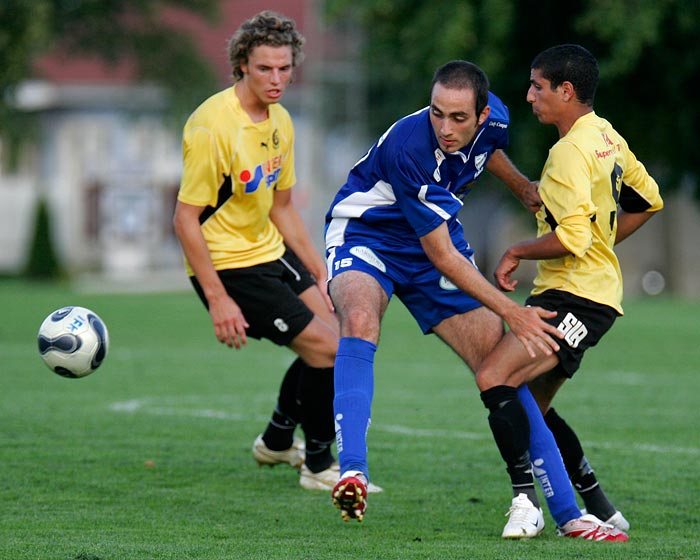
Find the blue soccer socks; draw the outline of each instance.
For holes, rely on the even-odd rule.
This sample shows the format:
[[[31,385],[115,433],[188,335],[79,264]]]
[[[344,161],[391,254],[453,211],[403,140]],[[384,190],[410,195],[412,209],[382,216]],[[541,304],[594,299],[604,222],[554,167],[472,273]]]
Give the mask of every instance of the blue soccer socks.
[[[334,372],[335,386],[334,411],[337,448],[341,473],[351,470],[361,471],[369,478],[367,459],[367,450],[366,437],[370,421],[374,382],[374,357],[377,345],[362,339],[343,336],[340,341],[336,357]]]
[[[530,425],[530,457],[533,467],[533,473],[539,482],[551,514],[558,527],[562,527],[565,523],[582,515],[577,504],[574,492],[554,437],[546,424],[539,408],[527,385],[518,388],[518,397],[527,414]]]

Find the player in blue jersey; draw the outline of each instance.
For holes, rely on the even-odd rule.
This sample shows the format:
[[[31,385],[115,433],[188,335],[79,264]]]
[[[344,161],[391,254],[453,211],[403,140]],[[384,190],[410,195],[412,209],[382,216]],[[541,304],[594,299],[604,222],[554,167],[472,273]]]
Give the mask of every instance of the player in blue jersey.
[[[487,169],[494,171],[529,208],[537,204],[533,185],[510,164],[502,150],[507,145],[508,111],[502,102],[488,91],[488,79],[481,69],[466,61],[452,61],[436,71],[432,85],[430,106],[396,122],[355,166],[333,202],[327,216],[326,239],[331,295],[341,323],[341,338],[335,364],[335,401],[336,439],[341,467],[341,479],[334,489],[334,500],[345,518],[363,518],[368,476],[365,433],[369,423],[373,384],[373,358],[379,336],[380,321],[394,292],[407,307],[425,333],[435,332],[474,370],[503,336],[502,317],[534,358],[536,348],[549,355],[559,347],[552,335],[559,333],[541,319],[549,315],[540,308],[523,308],[497,290],[478,271],[457,214],[474,181]]]
[[[373,363],[382,317],[394,292],[406,305],[425,333],[436,332],[474,371],[503,335],[503,318],[531,356],[536,349],[547,355],[558,349],[557,332],[544,327],[542,319],[550,317],[540,308],[522,308],[507,298],[483,278],[474,265],[472,249],[465,240],[457,215],[462,199],[485,168],[500,178],[527,207],[534,211],[541,204],[533,184],[516,169],[501,150],[507,145],[508,111],[499,98],[488,91],[488,79],[478,67],[466,61],[452,61],[437,70],[433,80],[430,106],[396,122],[354,167],[327,214],[326,240],[331,295],[340,319],[341,339],[335,365],[335,402],[336,436],[342,476],[332,495],[345,520],[364,518],[368,472],[366,439],[373,389]],[[558,449],[528,389],[522,388],[523,402],[532,421],[533,448],[541,459],[540,472],[546,465],[547,502],[557,523],[580,516]],[[534,531],[505,536],[524,537],[538,535],[544,524],[541,512]]]

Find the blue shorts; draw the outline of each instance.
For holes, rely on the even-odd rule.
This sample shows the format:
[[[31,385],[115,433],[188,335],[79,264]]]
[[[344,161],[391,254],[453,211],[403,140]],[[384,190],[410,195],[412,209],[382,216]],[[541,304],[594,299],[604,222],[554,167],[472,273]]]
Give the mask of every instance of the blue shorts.
[[[425,254],[421,246],[410,246],[392,247],[373,244],[363,245],[348,243],[341,246],[331,248],[327,251],[328,279],[347,271],[359,271],[369,274],[378,281],[390,299],[394,293],[403,303],[414,317],[425,334],[431,332],[432,328],[447,318],[481,307],[481,303],[459,289],[439,272]],[[467,245],[462,254],[475,266],[472,249]]]

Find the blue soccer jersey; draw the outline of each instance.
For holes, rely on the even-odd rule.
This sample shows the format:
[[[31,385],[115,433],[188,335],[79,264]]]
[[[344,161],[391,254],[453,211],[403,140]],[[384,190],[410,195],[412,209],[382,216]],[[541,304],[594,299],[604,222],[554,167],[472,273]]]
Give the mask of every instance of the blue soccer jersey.
[[[462,228],[456,217],[462,205],[461,199],[469,193],[472,184],[483,172],[489,158],[496,149],[505,148],[508,142],[509,113],[507,108],[497,96],[489,92],[490,115],[477,132],[473,141],[462,149],[453,153],[445,153],[440,149],[430,122],[429,106],[394,123],[351,170],[346,183],[338,192],[326,216],[326,247],[330,249],[347,243],[355,243],[403,246],[410,242],[419,243],[419,238],[429,233],[443,222],[447,222],[455,247],[465,248]]]

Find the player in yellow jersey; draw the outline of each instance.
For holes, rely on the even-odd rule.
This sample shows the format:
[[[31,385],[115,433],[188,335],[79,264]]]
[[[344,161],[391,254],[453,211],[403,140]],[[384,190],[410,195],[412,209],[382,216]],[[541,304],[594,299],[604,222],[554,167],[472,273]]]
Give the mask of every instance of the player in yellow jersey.
[[[543,51],[532,62],[527,99],[540,122],[557,126],[559,141],[551,148],[541,176],[539,191],[543,204],[537,214],[538,238],[514,244],[505,252],[495,271],[496,282],[501,289],[512,292],[517,282],[510,277],[522,259],[538,260],[538,272],[528,304],[556,311],[558,316],[548,320],[564,334],[559,351],[550,356],[541,353],[533,360],[513,335],[508,333],[480,367],[476,377],[483,401],[490,411],[489,422],[512,479],[532,475],[525,472],[532,467],[516,462],[527,450],[529,440],[527,419],[518,407],[508,406],[512,399],[512,388],[527,383],[555,436],[573,484],[579,491],[588,511],[624,531],[630,524],[615,510],[600,489],[574,433],[551,407],[552,399],[565,380],[575,373],[587,348],[594,346],[622,313],[622,278],[614,246],[634,232],[664,206],[657,184],[630,150],[624,138],[604,119],[594,114],[593,103],[599,76],[597,60],[580,45],[560,45]],[[561,535],[600,540],[597,530],[586,523],[586,515],[559,528]]]
[[[249,338],[266,338],[278,345],[287,346],[298,355],[283,377],[276,406],[266,430],[255,439],[252,456],[261,464],[287,463],[301,470],[300,484],[307,489],[329,490],[337,482],[339,471],[330,447],[334,439],[333,409],[333,365],[338,342],[338,326],[326,288],[326,265],[313,244],[292,199],[291,190],[296,181],[294,165],[294,128],[289,114],[279,103],[291,79],[294,68],[302,62],[304,39],[290,18],[265,10],[243,23],[230,39],[228,53],[232,65],[234,85],[205,100],[189,117],[183,132],[183,175],[173,222],[183,249],[187,270],[196,291],[209,312],[218,341],[241,350]],[[305,446],[293,436],[298,423],[305,434]]]

